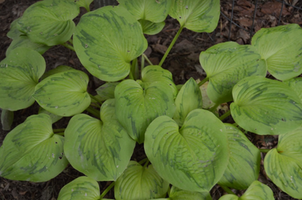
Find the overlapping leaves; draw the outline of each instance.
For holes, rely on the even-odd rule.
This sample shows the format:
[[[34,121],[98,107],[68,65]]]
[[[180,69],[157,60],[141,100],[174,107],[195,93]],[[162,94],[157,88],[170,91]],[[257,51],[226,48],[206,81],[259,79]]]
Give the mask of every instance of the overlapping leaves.
[[[74,116],[69,123],[65,131],[65,135],[66,141],[64,147],[65,153],[72,166],[89,177],[99,181],[115,181],[120,176],[127,166],[134,149],[135,143],[128,135],[124,128],[117,121],[115,113],[115,101],[111,99],[104,102],[101,108],[101,121],[84,114],[79,114]]]

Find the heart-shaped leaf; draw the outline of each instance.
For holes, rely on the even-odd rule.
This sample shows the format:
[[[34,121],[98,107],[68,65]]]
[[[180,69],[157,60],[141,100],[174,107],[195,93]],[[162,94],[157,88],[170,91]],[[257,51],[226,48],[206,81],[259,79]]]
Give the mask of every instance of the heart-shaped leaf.
[[[27,36],[19,36],[18,38],[14,39],[10,45],[7,49],[6,52],[6,56],[14,49],[21,47],[27,48],[28,49],[32,49],[40,53],[41,54],[45,53],[50,47],[40,43],[35,43],[30,40]]]
[[[225,124],[227,132],[228,144],[230,150],[229,161],[227,168],[222,178],[219,182],[219,184],[232,188],[240,190],[245,190],[250,186],[252,182],[258,179],[260,168],[260,160],[261,158],[259,149],[252,144],[240,130],[236,127],[230,124]]]
[[[106,83],[97,88],[96,91],[98,95],[100,100],[103,101],[107,100],[108,99],[114,98],[114,93],[116,86],[120,83],[118,82],[110,82]]]
[[[18,30],[18,21],[21,19],[19,18],[15,19],[10,25],[10,29],[8,33],[7,32],[7,37],[8,37],[14,40],[15,38],[16,40],[19,36],[24,35],[22,36],[26,35],[24,34]]]
[[[260,55],[256,51],[256,49],[249,45],[240,45],[234,42],[224,42],[226,43],[221,43],[214,46],[201,53],[199,58],[201,65],[207,74],[207,76],[209,79],[209,83],[207,89],[207,93],[210,99],[215,102],[220,104],[225,102],[232,101],[232,89],[235,84],[240,80],[246,77],[251,76],[261,76],[265,77],[266,73],[266,68],[265,61],[261,59]]]
[[[280,188],[285,192],[291,196],[298,199],[302,199],[302,178],[301,180],[302,174],[302,129],[300,126],[299,128],[286,134],[279,136],[279,140],[277,148],[270,150],[265,157],[264,162],[264,166],[267,176]]]
[[[26,108],[33,104],[35,100],[32,96],[35,90],[35,87],[45,70],[46,65],[43,57],[37,52],[33,50],[25,48],[18,48],[11,51],[9,55],[3,60],[0,63],[0,108],[9,110],[14,111]]]
[[[212,32],[216,27],[219,19],[220,13],[220,0],[180,0],[182,1],[176,0],[171,0],[172,2],[171,8],[169,14],[173,18],[177,19],[180,24],[180,26],[196,32]]]
[[[196,82],[193,78],[190,78],[181,88],[175,100],[176,110],[176,111],[173,118],[179,125],[182,125],[188,113],[195,109],[202,108],[202,97],[201,92]]]
[[[63,153],[64,137],[54,134],[52,130],[52,122],[49,116],[45,114],[41,114],[37,115],[33,115],[27,118],[25,122],[19,125],[10,132],[8,134],[4,140],[3,144],[0,148],[0,176],[13,180],[17,180],[39,182],[47,181],[53,178],[63,171],[68,164],[68,162]]]
[[[114,7],[110,6],[106,6],[91,12],[87,13],[81,17],[81,19],[76,28],[74,36],[74,47],[81,62],[90,73],[101,80],[108,81],[117,81],[126,77],[130,71],[131,61],[141,55],[147,49],[147,42],[143,34],[141,26],[137,20],[125,8],[118,6]]]
[[[200,192],[209,192],[212,187],[220,180],[228,164],[229,152],[227,144],[226,130],[224,125],[213,113],[201,109],[197,109],[190,112],[186,118],[183,125],[180,129],[175,121],[167,116],[161,116],[155,119],[148,127],[146,131],[144,147],[147,156],[153,165],[158,174],[173,185],[184,190]]]
[[[165,22],[161,22],[157,23],[151,22],[150,21],[141,19],[142,20],[139,20],[140,23],[143,29],[143,33],[146,34],[150,35],[154,35],[158,33],[164,28],[165,24]]]
[[[146,20],[157,23],[162,22],[166,19],[167,16],[170,9],[171,4],[171,0],[158,0],[154,1],[146,0],[134,0],[130,1],[124,0],[118,0],[120,6],[125,7],[137,20],[141,19]]]
[[[152,165],[150,165],[147,167],[142,166],[138,163],[134,161],[130,161],[127,168],[123,174],[117,180],[114,189],[114,193],[116,200],[126,199],[137,200],[147,200],[155,198],[165,197],[169,187],[169,183],[162,179],[157,173],[154,169]]]
[[[66,71],[60,72],[49,76],[43,80],[36,86],[34,95],[33,96],[42,108],[50,112],[60,116],[71,116],[83,112],[90,104],[91,100],[89,95],[87,91],[87,87],[89,79],[86,73],[78,70],[71,69]]]
[[[238,125],[248,131],[261,135],[277,135],[286,133],[299,127],[302,122],[302,104],[297,94],[285,83],[261,77],[248,77],[238,82],[233,89],[233,96],[234,102],[230,105],[232,117]]]
[[[263,28],[254,35],[252,39],[251,44],[256,47],[261,56],[266,62],[267,68],[270,73],[276,78],[282,80],[286,80],[292,78],[301,74],[302,72],[302,36],[302,28],[297,24],[290,24],[271,28]]]
[[[256,180],[249,186],[249,187],[241,197],[239,197],[235,195],[230,194],[222,196],[219,200],[275,200],[274,195],[271,189],[267,186]]]
[[[116,106],[116,110],[117,118],[119,121],[125,128],[130,136],[139,143],[142,143],[144,141],[144,137],[145,131],[148,125],[157,117],[163,115],[173,116],[175,111],[174,98],[174,91],[176,88],[171,79],[161,72],[164,69],[156,68],[152,66],[150,67],[144,68],[143,73],[142,81],[140,80],[136,81],[132,80],[125,80],[118,85],[115,90]]]
[[[89,9],[91,2],[92,4],[93,0],[75,0],[77,4],[79,7],[83,7],[88,11],[90,11],[90,7]]]
[[[79,8],[74,1],[66,0],[43,0],[35,3],[26,9],[22,17],[17,22],[17,27],[20,31],[28,36],[30,40],[37,43],[41,43],[50,46],[52,46],[63,43],[70,39],[74,31],[75,25],[73,20],[79,13]]]
[[[125,130],[117,121],[115,114],[115,109],[114,104],[115,100],[111,99],[103,103],[101,109],[101,121],[84,114],[75,115],[70,121],[65,131],[65,135],[66,141],[64,146],[64,150],[67,158],[75,169],[98,181],[115,181],[123,172],[127,167],[135,146],[135,142],[130,138]]]
[[[287,80],[289,81],[284,81],[292,88],[290,89],[294,90],[299,97],[302,103],[302,77],[296,77],[298,78],[294,78]]]
[[[198,192],[194,192],[190,191],[182,190],[174,186],[172,186],[172,187],[169,194],[169,200],[212,200],[212,199],[209,193],[207,192],[202,193]]]
[[[99,200],[100,196],[100,189],[98,184],[95,180],[88,177],[82,176],[72,181],[63,187],[60,191],[58,198],[58,200],[67,200],[65,199],[72,200],[84,200],[82,199],[89,200]]]

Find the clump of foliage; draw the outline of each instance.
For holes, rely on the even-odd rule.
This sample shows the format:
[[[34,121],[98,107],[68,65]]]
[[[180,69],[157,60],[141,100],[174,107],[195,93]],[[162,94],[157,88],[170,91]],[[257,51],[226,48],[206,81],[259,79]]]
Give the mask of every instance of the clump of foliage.
[[[295,24],[260,30],[253,36],[251,45],[242,45],[232,42],[218,44],[200,53],[200,63],[208,76],[200,83],[191,78],[182,86],[175,86],[170,72],[160,67],[184,28],[197,32],[212,32],[218,24],[220,0],[157,0],[133,1],[119,0],[119,6],[108,6],[90,12],[89,5],[93,0],[44,0],[34,4],[27,9],[22,17],[14,21],[8,34],[13,41],[6,53],[6,58],[0,62],[0,106],[3,111],[2,119],[11,112],[29,107],[36,101],[41,107],[40,113],[29,117],[7,135],[0,149],[0,176],[13,180],[41,182],[50,180],[62,172],[68,164],[85,175],[74,180],[61,189],[58,199],[102,199],[113,186],[115,199],[212,199],[209,192],[214,185],[218,184],[230,194],[223,196],[220,200],[241,199],[274,199],[271,189],[257,180],[260,168],[260,151],[266,151],[264,166],[267,176],[282,190],[294,198],[302,199],[302,78],[298,77],[302,72],[302,29]],[[54,45],[63,45],[75,51],[81,63],[94,77],[107,82],[96,90],[96,96],[87,93],[88,75],[68,66],[60,66],[45,73],[46,65],[42,54]],[[179,21],[180,28],[159,65],[152,65],[144,53],[148,45],[144,34],[158,34],[163,28],[168,15]],[[279,141],[276,148],[269,150],[260,150],[249,141],[245,135],[246,131],[261,135],[279,135]],[[147,158],[140,161],[130,161],[136,143],[143,143]],[[51,125],[61,118],[73,116],[65,130],[53,130]],[[208,80],[207,95],[214,103],[209,107],[202,104],[202,94],[199,87]],[[218,105],[230,101],[230,111],[219,117],[215,112]],[[97,181],[114,181],[101,195]],[[78,14],[81,6],[87,9],[77,25],[72,21]],[[240,197],[234,195],[230,188],[247,191]],[[222,122],[230,113],[236,123],[228,124]],[[268,71],[275,79],[265,78]],[[82,114],[85,110],[92,114]],[[145,61],[150,63],[145,68]]]

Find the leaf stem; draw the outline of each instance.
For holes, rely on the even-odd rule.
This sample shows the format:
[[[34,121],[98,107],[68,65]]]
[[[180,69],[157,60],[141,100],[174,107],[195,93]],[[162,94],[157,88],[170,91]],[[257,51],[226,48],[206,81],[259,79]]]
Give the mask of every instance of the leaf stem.
[[[65,131],[65,128],[61,128],[63,129],[53,129],[53,131],[54,133],[63,132]]]
[[[142,54],[142,55],[145,59],[150,65],[154,65],[153,64],[148,58],[145,54]]]
[[[149,161],[147,157],[138,162],[141,166],[142,164]]]
[[[223,190],[229,194],[230,194],[236,195],[233,191],[228,188],[228,187],[220,185],[221,184],[218,184]]]
[[[164,62],[169,53],[174,45],[179,36],[182,31],[184,27],[181,26],[177,33],[174,37],[172,41],[164,55],[161,60],[159,64],[159,66],[163,66],[162,65]]]
[[[271,149],[260,149],[259,148],[260,152],[264,153],[268,153]]]
[[[218,118],[222,121],[226,118],[231,115],[231,111],[229,110],[221,116]]]
[[[203,84],[209,80],[209,77],[204,78],[202,81],[201,80],[198,84],[198,87],[202,86]]]
[[[215,112],[217,108],[220,104],[219,103],[215,103],[215,105],[209,109],[211,112]]]
[[[70,38],[68,41],[69,43],[73,45],[73,39]]]
[[[94,116],[98,118],[100,118],[100,112],[96,109],[91,106],[90,105],[87,109],[86,107],[86,111],[87,111],[93,115]]]
[[[103,192],[100,196],[99,200],[100,199],[104,199],[103,198],[112,188],[113,187],[115,186],[115,182],[112,182]]]
[[[149,160],[147,160],[144,165],[144,169],[145,168],[148,166],[149,162]]]
[[[90,94],[89,94],[91,98],[92,99],[97,102],[101,104],[103,103],[94,96]]]
[[[66,43],[62,43],[61,45],[73,51],[75,51],[74,47]]]

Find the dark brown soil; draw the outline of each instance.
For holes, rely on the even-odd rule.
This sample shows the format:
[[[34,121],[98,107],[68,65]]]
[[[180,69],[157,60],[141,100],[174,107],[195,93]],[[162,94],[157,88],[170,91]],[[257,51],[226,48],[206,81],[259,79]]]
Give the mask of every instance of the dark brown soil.
[[[249,44],[252,35],[258,30],[263,27],[273,27],[279,24],[296,23],[302,25],[302,11],[289,6],[282,7],[282,3],[270,0],[261,1],[257,1],[257,8],[255,13],[255,1],[241,0],[236,2],[232,6],[233,0],[221,0],[221,10],[222,14],[216,30],[211,33],[196,33],[185,29],[182,33],[163,66],[172,72],[176,84],[184,84],[191,76],[195,79],[203,79],[206,75],[202,69],[199,62],[199,53],[216,44],[230,40],[238,42],[240,44]],[[57,199],[59,192],[62,187],[82,174],[69,166],[57,177],[47,182],[42,183],[38,183],[15,181],[8,180],[0,177],[0,200],[53,200]],[[21,16],[25,9],[37,0],[0,0],[0,61],[5,57],[5,52],[11,41],[6,35],[9,30],[10,23],[15,19]],[[178,30],[179,26],[176,20],[169,18],[166,21],[166,25],[162,32],[154,36],[147,36],[149,47],[146,53],[149,58],[154,64],[158,64],[164,52],[167,48]],[[43,55],[47,64],[47,70],[54,68],[59,65],[67,65],[84,71],[89,74],[81,64],[73,51],[61,46],[53,47]],[[249,139],[258,147],[273,148],[277,142],[277,137],[268,136],[262,137],[252,134],[248,134]],[[35,104],[24,110],[16,111],[14,122],[12,128],[23,122],[27,117],[38,112],[38,105]],[[275,199],[284,200],[288,200],[293,199],[278,189],[266,176],[262,167],[259,180],[271,187],[275,195]],[[137,145],[132,159],[138,161],[144,158],[144,151],[142,145]],[[94,93],[94,90],[103,83],[90,75],[89,92]],[[218,199],[225,193],[218,185],[212,189],[211,194],[214,200]],[[70,118],[65,118],[54,124],[54,128],[65,128]],[[4,131],[0,127],[0,147],[8,131]],[[283,1],[301,8],[302,3],[294,0]],[[100,186],[101,190],[106,188],[111,182],[100,182]],[[105,196],[108,198],[114,198],[112,190]],[[234,24],[231,26],[230,22],[226,17],[233,19]],[[238,194],[242,194],[242,191],[233,191]],[[94,6],[92,2],[91,10]],[[85,12],[83,8],[82,13]]]

